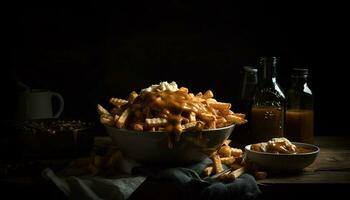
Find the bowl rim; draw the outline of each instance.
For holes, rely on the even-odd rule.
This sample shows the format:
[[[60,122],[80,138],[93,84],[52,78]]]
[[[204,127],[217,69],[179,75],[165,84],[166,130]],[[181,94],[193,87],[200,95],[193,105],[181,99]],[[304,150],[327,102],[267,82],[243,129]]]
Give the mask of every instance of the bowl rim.
[[[255,151],[251,149],[251,145],[253,144],[246,145],[245,148],[246,151],[251,152],[257,154],[264,155],[281,156],[300,156],[311,155],[318,154],[320,150],[321,149],[317,146],[313,144],[298,142],[293,142],[291,143],[297,146],[300,146],[308,148],[312,148],[313,151],[305,153],[287,154],[276,153],[266,152]]]
[[[107,128],[109,128],[121,131],[122,132],[134,132],[138,134],[142,133],[145,134],[163,134],[163,133],[167,134],[170,132],[162,131],[140,131],[128,129],[122,128],[118,128],[114,126],[104,125]],[[212,131],[217,131],[224,130],[232,128],[236,126],[236,124],[231,124],[231,125],[223,127],[212,129],[205,129],[198,131],[186,131],[181,133],[184,134],[189,133],[204,132],[208,132],[208,133]]]

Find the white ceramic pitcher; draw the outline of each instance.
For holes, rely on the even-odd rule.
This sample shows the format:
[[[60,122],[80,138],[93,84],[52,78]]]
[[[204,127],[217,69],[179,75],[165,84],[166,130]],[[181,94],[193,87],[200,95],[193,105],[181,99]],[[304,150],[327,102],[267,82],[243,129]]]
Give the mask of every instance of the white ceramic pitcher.
[[[59,93],[44,89],[30,89],[32,90],[27,90],[19,93],[17,100],[16,119],[20,120],[45,119],[58,118],[61,114],[64,108],[64,99]],[[57,98],[59,101],[59,107],[56,113],[53,112],[53,103],[52,105],[53,98]]]

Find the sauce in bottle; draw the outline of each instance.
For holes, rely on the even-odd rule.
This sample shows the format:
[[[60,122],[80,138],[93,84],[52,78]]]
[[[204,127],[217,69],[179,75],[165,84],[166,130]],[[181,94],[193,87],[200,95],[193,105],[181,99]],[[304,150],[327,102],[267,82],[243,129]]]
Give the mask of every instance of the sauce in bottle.
[[[259,83],[255,92],[251,112],[251,121],[252,133],[254,138],[254,142],[260,142],[267,141],[271,139],[276,137],[280,137],[284,136],[284,115],[285,97],[277,82],[276,78],[277,74],[276,72],[277,58],[275,57],[261,57],[260,60],[259,79]]]
[[[287,93],[287,101],[286,120],[285,124],[286,132],[286,137],[292,141],[298,142],[313,143],[314,141],[314,122],[313,101],[313,97],[312,92],[308,86],[307,82],[308,74],[308,70],[300,68],[294,68],[291,76],[292,80],[291,86]]]

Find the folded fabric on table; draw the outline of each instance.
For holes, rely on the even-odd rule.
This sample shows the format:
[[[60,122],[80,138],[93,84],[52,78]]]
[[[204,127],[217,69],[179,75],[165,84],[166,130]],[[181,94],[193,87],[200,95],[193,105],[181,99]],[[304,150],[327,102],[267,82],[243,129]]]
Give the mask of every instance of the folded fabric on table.
[[[163,179],[172,180],[176,185],[178,190],[182,191],[182,195],[183,199],[251,199],[255,199],[261,193],[258,187],[254,177],[249,174],[244,174],[231,183],[214,182],[214,183],[209,182],[201,178],[200,175],[203,172],[204,168],[212,162],[211,159],[208,158],[200,163],[185,167],[167,168],[157,167],[159,168],[141,166],[133,168],[133,174],[142,175],[146,176],[150,178],[159,179]]]
[[[219,182],[211,183],[204,180],[200,177],[200,174],[206,166],[212,162],[209,158],[200,163],[189,166],[170,168],[166,167],[140,166],[130,165],[131,173],[113,177],[85,176],[77,177],[79,176],[59,177],[52,170],[48,169],[43,171],[43,176],[54,182],[70,199],[112,199],[110,200],[128,199],[135,190],[148,178],[156,180],[170,180],[176,185],[178,190],[181,191],[183,199],[255,199],[260,193],[260,191],[254,178],[254,177],[249,174],[244,174],[231,183],[225,183]]]

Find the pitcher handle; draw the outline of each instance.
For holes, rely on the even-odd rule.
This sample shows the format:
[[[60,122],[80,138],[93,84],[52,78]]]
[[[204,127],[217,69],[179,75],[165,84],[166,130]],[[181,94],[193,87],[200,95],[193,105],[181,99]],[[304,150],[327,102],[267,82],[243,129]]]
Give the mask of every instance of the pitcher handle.
[[[58,93],[54,92],[52,92],[51,95],[51,97],[57,97],[59,101],[59,108],[57,112],[53,117],[54,118],[58,118],[61,114],[63,112],[64,106],[64,100],[62,96]]]

